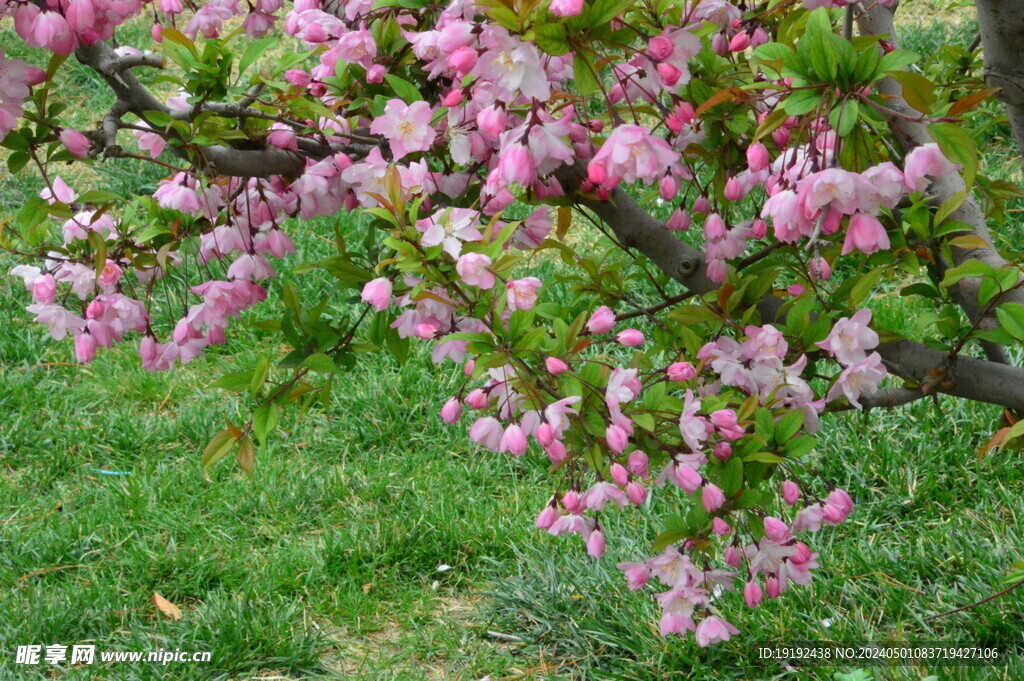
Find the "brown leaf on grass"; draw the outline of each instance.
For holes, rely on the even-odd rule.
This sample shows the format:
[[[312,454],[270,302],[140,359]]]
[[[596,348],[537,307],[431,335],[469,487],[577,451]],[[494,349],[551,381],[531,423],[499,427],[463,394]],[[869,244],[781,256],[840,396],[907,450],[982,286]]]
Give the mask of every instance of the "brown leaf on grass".
[[[180,608],[166,599],[155,591],[152,598],[152,601],[159,611],[167,615],[173,620],[177,621],[182,619],[182,614]]]

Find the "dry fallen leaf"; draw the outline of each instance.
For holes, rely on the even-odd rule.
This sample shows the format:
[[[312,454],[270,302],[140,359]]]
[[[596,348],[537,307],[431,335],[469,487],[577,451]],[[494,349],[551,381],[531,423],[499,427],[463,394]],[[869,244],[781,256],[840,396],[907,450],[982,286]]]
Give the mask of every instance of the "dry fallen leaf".
[[[362,590],[364,594],[369,594],[371,590],[372,586],[372,584],[371,583],[367,583],[362,585]]]
[[[172,603],[156,592],[154,592],[152,600],[155,606],[163,613],[167,615],[176,621],[182,619],[182,614],[180,608]]]

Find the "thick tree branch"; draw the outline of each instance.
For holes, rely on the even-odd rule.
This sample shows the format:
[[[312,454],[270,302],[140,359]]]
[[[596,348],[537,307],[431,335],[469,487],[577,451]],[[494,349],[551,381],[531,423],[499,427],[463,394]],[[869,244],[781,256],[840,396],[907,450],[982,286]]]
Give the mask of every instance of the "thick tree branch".
[[[878,92],[886,98],[888,107],[896,114],[888,116],[890,128],[906,149],[932,142],[926,123],[920,121],[918,112],[903,99],[901,85],[891,78],[884,78],[878,84]],[[953,265],[957,266],[970,259],[978,259],[996,268],[1009,264],[997,251],[982,210],[974,198],[969,193],[962,204],[948,217],[970,226],[973,233],[987,244],[986,248],[952,248]],[[861,33],[867,35],[886,35],[891,43],[895,37],[893,9],[877,5],[858,17]],[[978,292],[982,279],[977,276],[963,279],[951,289],[952,296],[974,322],[978,315]],[[967,190],[964,180],[958,173],[952,173],[932,180],[927,190],[937,205]],[[998,362],[1006,358],[1005,353],[992,344],[984,343],[983,348],[991,359]],[[982,331],[997,328],[999,324],[993,310],[978,326]],[[1019,289],[1001,298],[1001,302],[1013,302],[1024,303],[1024,290]],[[1019,43],[1021,34],[1017,33],[1013,40]],[[1009,7],[1012,3],[997,3]]]
[[[1007,0],[978,0],[976,4],[984,62],[984,74],[989,88],[1000,88],[996,96],[1003,104],[1016,140],[1019,154],[1024,155],[1024,38],[1024,4]]]

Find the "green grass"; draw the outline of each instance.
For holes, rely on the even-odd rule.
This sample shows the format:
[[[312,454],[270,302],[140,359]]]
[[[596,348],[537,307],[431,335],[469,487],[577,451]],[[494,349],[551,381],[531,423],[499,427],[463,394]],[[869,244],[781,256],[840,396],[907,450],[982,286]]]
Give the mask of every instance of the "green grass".
[[[544,465],[536,453],[518,460],[469,448],[461,429],[443,427],[435,414],[453,388],[420,351],[405,365],[372,355],[336,383],[330,408],[285,416],[284,434],[260,451],[254,480],[225,463],[204,478],[198,452],[227,416],[238,421],[248,408],[227,393],[205,387],[224,372],[249,368],[262,356],[277,354],[274,338],[238,324],[227,345],[170,374],[145,374],[129,346],[103,351],[90,367],[75,366],[69,344],[48,342],[22,309],[27,297],[17,280],[1,277],[0,291],[0,477],[0,681],[40,678],[116,680],[383,679],[823,679],[852,667],[787,670],[755,659],[756,644],[791,640],[938,639],[963,642],[1005,638],[1022,645],[1024,593],[1018,591],[964,613],[929,621],[932,614],[980,600],[1000,589],[1004,568],[1023,558],[1024,476],[1016,454],[976,455],[998,417],[998,409],[941,399],[882,414],[833,416],[816,455],[823,476],[852,491],[858,507],[850,522],[815,537],[822,564],[813,584],[734,619],[743,633],[710,651],[657,633],[657,605],[641,593],[628,593],[614,563],[644,554],[657,522],[632,511],[610,518],[609,553],[601,562],[588,559],[577,539],[548,537],[531,526],[544,497]],[[210,663],[128,664],[62,669],[13,666],[16,645],[93,643],[101,650],[210,650]],[[945,680],[1024,678],[1024,661],[1016,656],[1006,668],[875,668],[875,679],[920,680],[932,672]],[[878,296],[870,302],[883,325],[910,332],[915,311],[899,296]],[[124,189],[155,183],[161,172],[103,164],[98,181]],[[960,26],[915,32],[912,47],[924,53],[947,41],[969,42],[971,31]],[[0,184],[4,205],[18,205],[37,185],[27,171]],[[156,591],[182,609],[180,622],[162,615],[151,602]],[[1003,176],[1019,178],[1005,150],[985,149]],[[77,97],[91,86],[90,74],[76,66],[69,86]],[[325,292],[326,281],[305,275],[295,282],[309,293]],[[252,321],[280,307],[278,284]],[[307,232],[299,241],[307,252],[317,241]],[[83,106],[81,124],[95,112]]]

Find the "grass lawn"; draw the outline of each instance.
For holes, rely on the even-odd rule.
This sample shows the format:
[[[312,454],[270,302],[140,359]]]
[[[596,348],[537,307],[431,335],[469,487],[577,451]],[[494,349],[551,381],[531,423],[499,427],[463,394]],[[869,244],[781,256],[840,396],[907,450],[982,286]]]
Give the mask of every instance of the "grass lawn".
[[[692,641],[658,635],[656,603],[628,590],[614,563],[636,558],[659,528],[635,512],[610,518],[608,556],[593,562],[574,539],[553,539],[533,528],[533,518],[545,499],[544,464],[536,452],[518,460],[470,448],[462,430],[443,426],[436,413],[452,389],[420,351],[404,365],[374,354],[336,383],[330,408],[285,415],[285,434],[260,451],[254,479],[225,464],[202,476],[199,451],[226,418],[244,413],[232,394],[206,387],[225,371],[242,370],[277,352],[273,337],[237,324],[226,345],[169,374],[146,374],[128,345],[102,352],[88,368],[75,365],[69,343],[49,343],[21,307],[28,301],[18,279],[0,279],[0,544],[0,681],[41,678],[202,681],[236,679],[636,679],[839,679],[857,666],[790,669],[755,658],[761,643],[802,640],[1002,640],[1024,645],[1024,589],[945,619],[927,620],[927,616],[980,600],[1001,589],[1004,569],[1024,557],[1024,466],[1012,451],[979,458],[977,450],[994,428],[999,409],[940,399],[937,408],[922,401],[885,414],[833,416],[815,456],[825,476],[853,493],[858,508],[850,522],[816,537],[822,565],[813,582],[736,619],[743,632],[725,644],[703,651]],[[15,647],[27,644],[95,644],[98,651],[210,651],[208,663],[115,663],[77,667],[14,666]],[[875,667],[858,679],[1024,679],[1024,656],[996,668]],[[910,330],[915,312],[903,298],[879,295],[870,303],[885,326]],[[0,192],[9,202],[24,196],[32,179],[5,177]],[[154,592],[180,608],[181,618],[174,620],[153,605]],[[253,321],[280,305],[276,284],[268,302],[246,319]],[[315,223],[299,234],[300,246],[316,250]],[[329,285],[313,276],[292,277],[301,290]],[[922,48],[937,38],[922,31]],[[126,173],[111,181],[140,182]],[[14,263],[0,256],[3,271]]]

